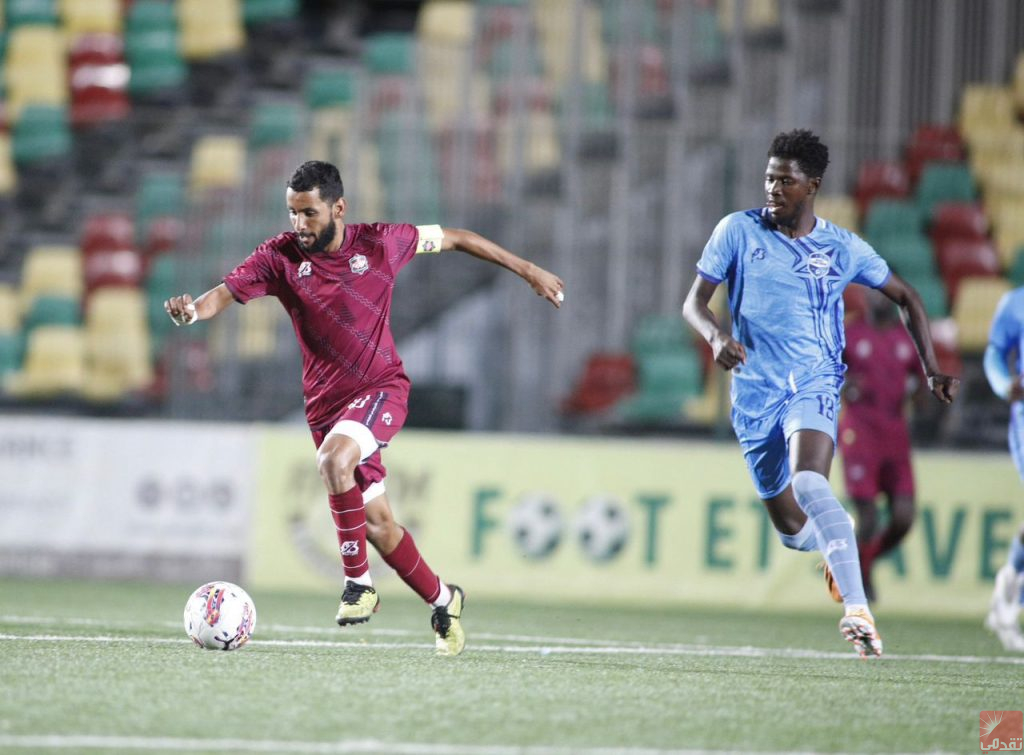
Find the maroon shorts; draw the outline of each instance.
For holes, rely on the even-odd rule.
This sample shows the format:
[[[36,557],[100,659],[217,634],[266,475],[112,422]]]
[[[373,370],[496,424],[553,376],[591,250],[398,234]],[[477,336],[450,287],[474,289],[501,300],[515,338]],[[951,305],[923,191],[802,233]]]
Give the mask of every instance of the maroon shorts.
[[[905,425],[881,429],[844,421],[840,423],[839,446],[842,457],[845,483],[847,494],[850,498],[860,500],[874,500],[881,492],[891,497],[913,497],[915,490],[910,454],[910,444]]]
[[[372,437],[378,447],[366,456],[367,448],[363,448],[364,458],[355,471],[356,483],[364,493],[372,484],[383,481],[386,476],[386,469],[382,462],[380,449],[385,448],[405,423],[408,411],[405,396],[385,390],[373,389],[354,400],[325,427],[310,430],[318,450],[331,431],[342,421],[354,422],[370,431],[364,438]],[[362,434],[357,427],[356,432]]]

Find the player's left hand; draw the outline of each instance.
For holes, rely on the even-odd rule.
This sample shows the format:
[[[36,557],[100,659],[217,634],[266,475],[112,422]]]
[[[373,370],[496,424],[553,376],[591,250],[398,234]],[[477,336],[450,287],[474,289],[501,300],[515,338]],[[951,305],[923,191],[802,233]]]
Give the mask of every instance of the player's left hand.
[[[930,390],[935,397],[944,403],[951,403],[959,391],[960,379],[939,373],[928,376],[928,385]]]
[[[532,263],[525,276],[527,281],[536,293],[551,302],[556,308],[560,308],[564,298],[564,283],[558,276]]]

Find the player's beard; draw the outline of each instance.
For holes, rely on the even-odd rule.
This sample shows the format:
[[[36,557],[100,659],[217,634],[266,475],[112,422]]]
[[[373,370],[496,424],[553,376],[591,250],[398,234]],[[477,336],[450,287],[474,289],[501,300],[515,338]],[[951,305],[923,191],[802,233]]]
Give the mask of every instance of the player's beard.
[[[327,250],[336,237],[337,231],[335,223],[331,222],[315,239],[305,250],[310,253],[321,253]]]

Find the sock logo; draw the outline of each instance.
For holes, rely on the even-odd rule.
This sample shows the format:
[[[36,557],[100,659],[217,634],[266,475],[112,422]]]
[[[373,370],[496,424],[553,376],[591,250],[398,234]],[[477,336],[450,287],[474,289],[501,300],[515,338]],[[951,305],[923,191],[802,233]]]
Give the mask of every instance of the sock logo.
[[[835,551],[844,550],[848,547],[848,542],[846,538],[839,538],[828,541],[824,554],[826,558]]]
[[[980,711],[980,750],[985,751],[1020,751],[1024,745],[1024,711]]]
[[[359,554],[359,545],[358,541],[344,541],[339,549],[342,556],[355,556]]]

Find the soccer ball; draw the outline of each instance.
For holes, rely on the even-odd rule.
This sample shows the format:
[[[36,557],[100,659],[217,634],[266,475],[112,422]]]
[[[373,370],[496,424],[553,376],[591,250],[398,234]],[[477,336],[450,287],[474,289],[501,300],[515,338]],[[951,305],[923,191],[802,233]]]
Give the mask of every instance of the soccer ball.
[[[628,541],[630,532],[630,524],[628,515],[622,502],[616,498],[607,496],[597,496],[587,500],[580,509],[575,520],[575,532],[579,546],[587,557],[594,561],[601,562],[610,560],[618,556]]]
[[[523,556],[532,559],[541,559],[550,556],[560,543],[563,531],[563,521],[557,501],[544,494],[528,494],[512,509],[506,522],[507,532]]]
[[[256,610],[251,597],[240,587],[232,583],[221,581],[214,581],[201,586],[189,598],[184,609],[184,627],[189,637],[198,645],[206,649],[233,650],[246,644],[254,632],[256,623]]]

